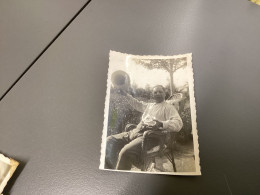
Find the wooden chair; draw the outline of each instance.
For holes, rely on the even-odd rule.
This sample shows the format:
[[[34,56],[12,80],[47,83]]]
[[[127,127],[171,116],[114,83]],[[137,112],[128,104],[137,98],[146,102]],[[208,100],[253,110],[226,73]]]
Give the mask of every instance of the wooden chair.
[[[147,171],[151,164],[151,163],[155,163],[155,158],[157,157],[161,157],[166,156],[172,164],[173,170],[175,172],[177,171],[174,159],[174,150],[176,142],[176,133],[165,130],[151,131],[153,130],[148,130],[144,132],[143,137],[142,147],[141,158],[141,170],[143,171]],[[125,131],[129,131],[137,127],[133,124],[129,124],[125,126]]]
[[[174,159],[174,150],[176,142],[175,136],[175,132],[165,131],[167,130],[161,131],[149,131],[151,130],[144,132],[143,137],[142,152],[143,164],[142,171],[147,171],[151,163],[155,163],[155,158],[157,157],[161,157],[166,156],[172,164],[173,170],[175,172],[177,171]],[[149,146],[152,141],[156,140],[157,138],[158,144],[158,145],[151,148]]]

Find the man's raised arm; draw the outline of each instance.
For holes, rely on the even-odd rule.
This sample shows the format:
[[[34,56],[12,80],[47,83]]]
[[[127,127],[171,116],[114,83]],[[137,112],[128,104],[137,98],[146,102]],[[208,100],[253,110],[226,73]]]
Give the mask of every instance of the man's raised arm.
[[[134,98],[129,94],[125,91],[124,90],[120,90],[120,94],[124,96],[129,104],[136,110],[140,112],[144,112],[144,111],[146,108],[148,104],[148,103],[141,101],[138,100]]]

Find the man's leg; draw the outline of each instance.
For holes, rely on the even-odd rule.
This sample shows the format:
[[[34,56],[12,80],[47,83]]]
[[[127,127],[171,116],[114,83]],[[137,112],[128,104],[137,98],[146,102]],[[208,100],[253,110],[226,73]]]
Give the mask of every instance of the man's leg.
[[[129,142],[129,134],[128,132],[124,132],[119,134],[118,134],[107,137],[106,146],[106,151],[105,164],[105,168],[114,169],[115,169],[118,157],[118,154],[123,147]]]
[[[132,166],[132,163],[140,160],[141,154],[141,152],[142,148],[141,148],[143,137],[141,136],[133,140],[122,148],[118,156],[118,160],[117,162],[116,169],[121,170],[130,170]]]

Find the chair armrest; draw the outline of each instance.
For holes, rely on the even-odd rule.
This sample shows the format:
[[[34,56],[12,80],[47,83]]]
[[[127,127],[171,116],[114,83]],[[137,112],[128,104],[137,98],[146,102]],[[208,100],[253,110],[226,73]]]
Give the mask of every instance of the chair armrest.
[[[160,131],[148,130],[144,132],[143,137],[142,148],[143,152],[146,152],[147,148],[147,145],[149,138],[157,139],[159,142],[158,147],[159,145],[161,149],[164,148],[166,135],[168,134],[168,131]]]
[[[149,131],[145,131],[143,135],[142,149],[145,151],[147,148],[146,146],[149,141],[149,138],[157,139],[159,142],[159,144],[158,145],[162,147],[160,148],[164,148],[166,144],[166,146],[172,147],[172,144],[176,143],[175,142],[175,140],[176,132],[174,132],[167,130],[157,131],[151,130],[147,130]],[[172,143],[171,142],[170,140],[172,140]]]
[[[145,131],[143,135],[144,140],[145,139],[149,137],[158,138],[159,138],[168,134],[168,133],[172,133],[171,132],[166,130],[158,131],[160,130],[156,131],[152,130],[147,130],[149,131]]]

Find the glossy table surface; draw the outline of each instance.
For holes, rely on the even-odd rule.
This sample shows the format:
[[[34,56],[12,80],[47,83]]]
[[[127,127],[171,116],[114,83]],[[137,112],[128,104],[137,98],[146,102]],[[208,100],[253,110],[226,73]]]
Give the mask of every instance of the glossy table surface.
[[[72,1],[66,0],[37,0],[39,1],[31,0],[20,1],[18,0],[2,0],[0,3],[0,58],[0,98],[7,91],[16,80],[55,37],[70,20],[87,1],[88,0],[76,0]]]
[[[258,194],[260,190],[258,183],[259,178],[260,126],[259,122],[260,108],[259,74],[260,50],[259,40],[260,28],[259,22],[260,14],[260,6],[243,0],[218,1],[192,0],[175,1],[165,0],[158,1],[140,0],[92,0],[57,38],[3,98],[0,103],[0,152],[19,160],[21,164],[5,190],[5,194],[154,194]],[[195,93],[202,176],[195,177],[152,175],[103,171],[98,169],[103,122],[109,50],[141,55],[172,55],[192,52],[195,84]],[[0,3],[7,7],[11,5],[13,12],[0,12],[4,30],[1,26],[2,41],[10,47],[0,46],[1,90],[2,95],[55,36],[84,5],[87,1],[38,1],[39,7],[29,8],[31,1],[27,0],[19,3],[5,1]],[[24,16],[25,23],[19,22],[20,17],[14,9],[22,9],[23,5],[26,12]],[[36,37],[35,32],[26,30],[30,22],[37,24],[39,33]],[[33,10],[38,14],[42,14],[43,19],[32,17]],[[11,36],[12,29],[19,30],[19,36]],[[17,48],[12,42],[17,42]],[[43,21],[49,20],[48,24]]]

